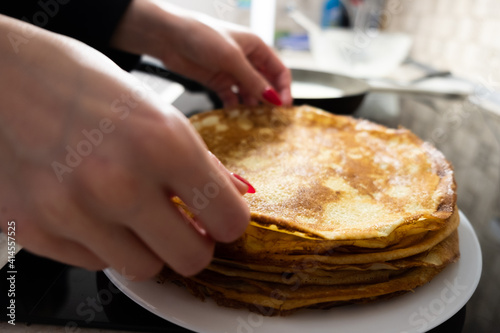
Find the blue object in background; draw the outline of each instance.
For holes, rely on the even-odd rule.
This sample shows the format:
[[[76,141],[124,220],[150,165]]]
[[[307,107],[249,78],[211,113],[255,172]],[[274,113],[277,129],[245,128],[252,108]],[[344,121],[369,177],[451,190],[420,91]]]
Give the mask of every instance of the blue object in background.
[[[308,36],[305,32],[301,34],[291,34],[277,38],[276,43],[276,47],[281,50],[282,49],[286,49],[300,51],[305,51],[310,49],[309,40]]]
[[[249,9],[251,4],[251,0],[239,0],[235,3],[237,3],[237,7],[240,8],[245,9]]]
[[[342,26],[342,9],[341,5],[340,0],[325,0],[322,10],[321,28],[325,28],[333,26]]]

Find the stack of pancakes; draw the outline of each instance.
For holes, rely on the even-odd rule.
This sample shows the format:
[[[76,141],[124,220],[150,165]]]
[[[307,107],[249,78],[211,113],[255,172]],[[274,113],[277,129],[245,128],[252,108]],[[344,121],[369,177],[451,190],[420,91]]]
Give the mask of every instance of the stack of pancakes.
[[[452,168],[441,153],[406,129],[390,129],[365,120],[335,115],[307,106],[286,108],[266,107],[262,107],[212,111],[191,117],[191,121],[210,149],[227,168],[249,180],[258,192],[244,196],[251,210],[251,222],[244,235],[231,244],[217,244],[214,259],[210,266],[196,276],[187,278],[178,275],[166,267],[162,273],[162,278],[185,286],[199,298],[212,297],[219,305],[239,308],[243,307],[265,315],[285,315],[301,308],[325,308],[348,303],[361,303],[394,296],[412,290],[429,281],[445,267],[459,258],[457,226],[459,219],[456,203],[456,189]]]

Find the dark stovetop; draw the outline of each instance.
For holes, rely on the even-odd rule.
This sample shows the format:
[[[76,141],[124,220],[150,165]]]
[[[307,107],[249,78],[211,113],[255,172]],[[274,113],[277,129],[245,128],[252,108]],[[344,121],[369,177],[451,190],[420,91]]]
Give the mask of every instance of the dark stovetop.
[[[118,290],[102,272],[92,272],[79,268],[69,266],[36,256],[22,250],[16,255],[16,265],[18,273],[16,277],[16,321],[17,325],[22,322],[32,324],[49,324],[67,327],[66,332],[77,332],[79,327],[89,327],[146,332],[192,332],[160,318],[139,306]],[[7,265],[1,270],[1,282],[5,283],[7,276]],[[6,309],[7,305],[2,297],[2,309]],[[1,290],[8,290],[5,285]],[[2,313],[2,319],[7,317]]]

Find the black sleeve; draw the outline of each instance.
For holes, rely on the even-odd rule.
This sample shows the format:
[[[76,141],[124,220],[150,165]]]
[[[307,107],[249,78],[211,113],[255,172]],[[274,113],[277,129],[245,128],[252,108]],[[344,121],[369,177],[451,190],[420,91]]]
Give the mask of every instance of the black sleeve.
[[[0,0],[0,13],[28,22],[45,29],[75,38],[104,53],[125,70],[130,70],[139,62],[139,56],[114,49],[109,46],[112,35],[125,12],[131,0]]]

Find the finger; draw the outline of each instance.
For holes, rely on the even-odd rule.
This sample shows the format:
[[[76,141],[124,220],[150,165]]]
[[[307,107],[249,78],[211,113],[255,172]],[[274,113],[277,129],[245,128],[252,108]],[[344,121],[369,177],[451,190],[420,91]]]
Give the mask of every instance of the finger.
[[[94,219],[107,221],[122,218],[132,214],[137,208],[141,194],[152,187],[131,171],[132,167],[109,158],[109,156],[102,157],[95,154],[84,159],[74,173],[74,180],[76,189],[74,197],[77,205],[77,209],[85,211],[92,212]]]
[[[279,94],[283,105],[287,106],[291,106],[293,102],[293,98],[291,94],[291,84],[292,78],[291,73],[289,69],[285,69],[284,71],[277,75],[265,75],[275,87]]]
[[[171,57],[167,60],[171,68],[175,68],[178,72],[191,77],[219,93],[224,92],[223,98],[227,98],[227,92],[231,86],[236,85],[243,91],[247,91],[249,95],[258,100],[264,102],[269,102],[269,100],[264,98],[263,94],[267,88],[272,88],[262,74],[258,73],[246,57],[246,55],[238,45],[225,45],[225,47],[217,51],[217,65],[212,71],[200,66],[186,58],[180,57]],[[243,33],[244,38],[254,38],[263,43],[259,38],[251,34]],[[227,80],[222,86],[220,83],[220,76]]]
[[[238,95],[233,92],[230,87],[229,88],[221,89],[211,89],[218,95],[222,102],[225,108],[230,108],[235,107],[240,104],[239,100]]]
[[[222,72],[212,73],[207,72],[203,75],[209,75],[203,81],[204,85],[216,93],[220,98],[224,104],[227,108],[236,106],[240,103],[238,95],[238,88],[237,83],[234,78]]]
[[[245,91],[240,91],[239,94],[242,101],[242,104],[250,106],[255,106],[259,105],[259,100],[249,93],[248,93]]]
[[[208,155],[206,146],[197,132],[180,113],[172,113],[165,123],[149,124],[147,136],[141,135],[136,142],[135,151],[140,152],[141,170],[150,177],[154,177],[160,183],[171,193],[175,193],[186,205],[194,210],[196,218],[215,241],[230,242],[236,240],[247,228],[250,216],[248,206],[239,193],[228,178]],[[172,128],[176,128],[176,135],[168,135],[168,131]],[[160,143],[162,150],[158,149]]]
[[[283,63],[279,58],[274,51],[261,41],[258,41],[255,45],[253,49],[251,49],[247,56],[250,62],[257,70],[263,74],[266,78],[278,92],[284,105],[292,105],[292,99],[290,86],[292,81],[291,72]]]
[[[55,181],[53,175],[44,170],[35,169],[26,174],[20,185],[31,193],[19,207],[23,207],[19,214],[15,215],[19,217],[18,230],[18,241],[28,250],[42,256],[65,263],[93,270],[103,269],[108,265],[102,260],[85,245],[61,235],[61,231],[71,229],[74,222],[79,223],[79,211],[71,200],[71,195],[65,186]]]
[[[159,272],[164,264],[162,260],[133,233],[128,228],[112,223],[100,222],[102,223],[88,223],[89,228],[85,230],[80,230],[78,234],[70,235],[85,243],[87,247],[109,266],[120,272],[126,271],[129,277],[134,280],[143,280],[152,277]]]
[[[205,158],[200,158],[197,166],[182,183],[172,189],[192,211],[208,232],[211,237],[216,241],[229,242],[236,240],[246,229],[248,225],[250,216],[248,206],[239,193],[226,173],[220,169],[215,161]]]
[[[120,224],[120,218],[134,211],[135,202],[140,198],[138,194],[145,191],[146,182],[137,183],[123,165],[94,157],[87,158],[73,173],[77,179],[74,184],[78,186],[74,194],[70,193],[65,189],[54,185],[47,191],[48,185],[38,190],[34,189],[35,197],[32,207],[37,207],[36,215],[43,221],[43,227],[46,232],[59,238],[84,246],[103,262],[106,267],[112,267],[121,272],[124,268],[139,279],[151,277],[161,269],[162,264],[161,260],[127,229]],[[46,177],[39,179],[37,185],[46,184]],[[91,216],[85,212],[93,212]]]
[[[118,221],[108,222],[100,219],[100,216],[90,217],[82,212],[79,207],[71,202],[64,202],[65,210],[54,215],[53,219],[44,221],[44,228],[50,234],[60,239],[66,240],[63,244],[69,242],[81,244],[104,264],[104,267],[112,267],[119,271],[125,270],[136,279],[140,280],[149,278],[158,273],[163,264],[160,258],[153,253],[144,243]],[[72,248],[62,251],[71,258],[82,253],[71,254]],[[50,218],[50,216],[43,211],[40,215]],[[84,262],[90,261],[85,258]],[[107,216],[111,212],[106,212]]]
[[[207,266],[210,262],[213,254],[214,242],[210,239],[199,234],[193,227],[187,217],[183,214],[169,201],[168,201],[160,190],[156,195],[150,196],[144,204],[142,209],[139,214],[129,218],[127,223],[149,248],[159,257],[177,272],[185,276],[190,276],[197,273]]]
[[[271,103],[277,105],[281,105],[281,102],[278,96],[272,100],[266,93],[267,91],[272,90],[271,84],[256,70],[241,51],[234,53],[236,54],[221,66],[225,73],[231,73],[239,84],[240,90],[245,92],[248,100],[250,96],[265,103]]]
[[[232,89],[233,86],[238,85],[236,81],[228,75],[220,72],[210,71],[191,61],[185,58],[178,57],[170,60],[172,68],[175,68],[175,71],[187,77],[195,80],[199,82],[215,92],[219,96],[225,107],[233,107],[239,104],[239,99],[237,94]]]
[[[220,169],[228,178],[236,188],[239,192],[239,193],[243,195],[247,193],[253,193],[256,191],[253,187],[248,181],[244,181],[242,177],[234,174],[229,171],[225,167],[221,162],[212,152],[208,151],[210,158],[214,160],[217,165]]]
[[[241,91],[247,91],[258,100],[277,105],[284,103],[287,105],[291,103],[290,90],[291,76],[289,71],[270,47],[265,44],[260,38],[255,35],[244,32],[233,32],[232,36],[236,42],[241,48],[229,55],[222,64],[227,72],[233,74],[242,87]],[[273,89],[269,88],[275,88],[281,93],[275,94]],[[285,97],[285,102],[280,99]]]
[[[67,264],[84,268],[90,270],[100,270],[106,268],[107,264],[85,246],[82,245],[77,242],[54,235],[48,233],[40,228],[32,228],[24,231],[22,238],[18,239],[19,243],[27,250],[41,256]]]

